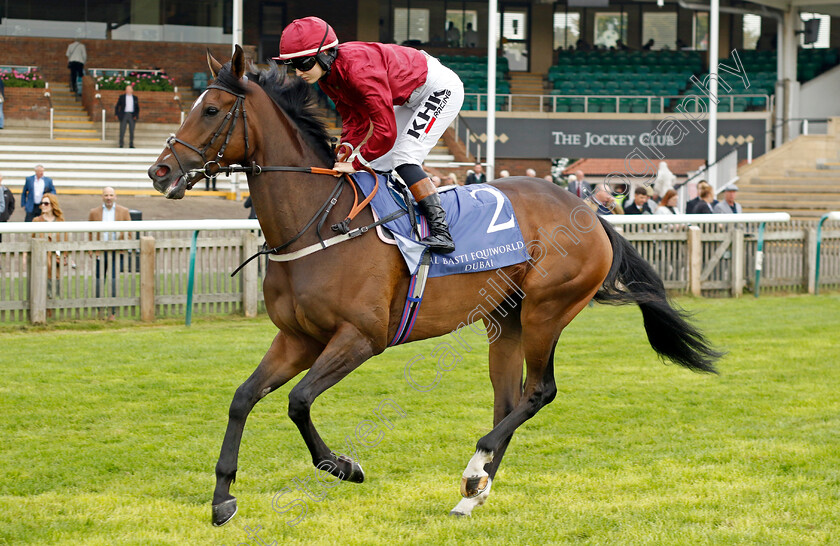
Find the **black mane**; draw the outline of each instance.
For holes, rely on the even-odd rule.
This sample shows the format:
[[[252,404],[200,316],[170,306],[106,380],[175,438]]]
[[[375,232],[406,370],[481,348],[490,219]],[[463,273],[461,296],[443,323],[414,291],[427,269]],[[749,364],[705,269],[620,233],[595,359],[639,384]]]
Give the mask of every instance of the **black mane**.
[[[285,70],[280,71],[275,63],[271,61],[269,69],[247,73],[248,79],[258,84],[290,118],[298,127],[304,138],[318,155],[331,167],[334,160],[329,140],[330,137],[323,122],[317,117],[311,87],[301,78],[288,78]],[[246,93],[246,87],[242,81],[234,77],[228,61],[217,74],[216,83],[221,86],[240,93]]]

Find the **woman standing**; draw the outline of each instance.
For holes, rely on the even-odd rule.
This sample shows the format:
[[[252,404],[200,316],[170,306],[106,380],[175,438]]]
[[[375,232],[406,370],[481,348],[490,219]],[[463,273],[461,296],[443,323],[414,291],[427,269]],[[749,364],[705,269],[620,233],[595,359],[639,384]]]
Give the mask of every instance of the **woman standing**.
[[[56,195],[49,193],[44,193],[40,203],[41,215],[33,219],[33,222],[64,222],[65,219]],[[54,254],[49,252],[47,262],[47,298],[53,298],[53,279],[56,279],[56,293],[60,292],[60,277],[61,255],[61,251],[55,251]],[[67,240],[67,234],[49,233],[37,235],[45,236],[48,241],[53,242],[60,240]],[[47,309],[47,316],[52,317],[52,309]],[[54,255],[54,259],[50,259],[51,255]],[[55,261],[55,270],[53,263]]]
[[[678,193],[673,189],[668,189],[665,193],[660,202],[659,205],[654,214],[661,215],[674,215],[679,213],[678,207]]]

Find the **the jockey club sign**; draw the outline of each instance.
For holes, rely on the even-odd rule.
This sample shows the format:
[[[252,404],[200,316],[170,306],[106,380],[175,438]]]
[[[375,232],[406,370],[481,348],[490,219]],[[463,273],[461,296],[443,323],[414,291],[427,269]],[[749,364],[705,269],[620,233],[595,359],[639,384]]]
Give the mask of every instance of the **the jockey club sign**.
[[[512,158],[550,158],[559,157],[582,158],[625,158],[638,148],[656,147],[667,157],[678,158],[706,158],[708,121],[704,120],[697,123],[703,130],[686,131],[677,142],[673,135],[656,130],[663,119],[630,120],[544,119],[496,118],[497,139],[495,153],[497,157]],[[749,141],[753,142],[753,155],[757,156],[765,152],[767,123],[766,119],[718,119],[718,135],[723,137],[718,147],[718,157],[722,156],[740,143]],[[475,149],[476,145],[486,141],[486,120],[482,117],[468,117],[459,126],[460,138],[466,138],[466,129],[470,129],[471,137],[470,149]],[[745,156],[747,151],[743,150],[738,155]]]

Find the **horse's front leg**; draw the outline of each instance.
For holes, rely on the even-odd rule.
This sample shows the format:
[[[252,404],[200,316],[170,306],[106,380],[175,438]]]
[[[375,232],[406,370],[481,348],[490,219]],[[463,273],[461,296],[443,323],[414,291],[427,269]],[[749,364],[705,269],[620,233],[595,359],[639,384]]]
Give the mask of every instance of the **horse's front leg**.
[[[237,389],[229,409],[229,420],[216,469],[216,485],[213,498],[213,524],[217,526],[223,525],[233,517],[237,510],[236,499],[230,493],[230,486],[236,476],[239,447],[247,416],[259,400],[291,379],[312,365],[322,347],[312,340],[290,336],[281,331],[277,335],[268,351],[252,375]]]
[[[360,483],[364,481],[364,473],[359,463],[345,456],[336,457],[321,438],[311,420],[310,412],[313,401],[322,393],[337,383],[364,362],[375,354],[374,344],[353,325],[346,323],[340,327],[307,373],[289,393],[289,416],[298,428],[312,456],[313,463],[318,469],[328,472],[342,480]]]

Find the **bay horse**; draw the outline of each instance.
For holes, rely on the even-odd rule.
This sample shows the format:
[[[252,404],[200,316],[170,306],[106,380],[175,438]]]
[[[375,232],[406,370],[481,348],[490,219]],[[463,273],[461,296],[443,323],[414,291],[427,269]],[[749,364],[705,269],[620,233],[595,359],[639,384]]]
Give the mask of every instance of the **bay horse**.
[[[492,483],[514,431],[555,397],[554,352],[561,332],[591,300],[615,304],[634,303],[640,307],[649,342],[658,355],[694,371],[715,372],[714,363],[721,356],[680,310],[670,305],[661,279],[628,242],[572,193],[537,178],[516,177],[491,183],[511,201],[529,251],[527,261],[501,269],[428,279],[424,302],[407,342],[444,335],[480,320],[489,331],[489,377],[494,390],[493,429],[480,439],[462,475],[461,498],[450,514],[467,515],[487,500]],[[237,473],[238,453],[246,418],[257,402],[302,372],[307,372],[289,393],[288,415],[298,428],[316,467],[342,480],[361,483],[365,474],[356,460],[334,454],[318,434],[309,413],[315,399],[370,358],[383,352],[398,328],[409,285],[409,273],[398,250],[367,234],[296,260],[268,263],[263,284],[267,314],[280,331],[252,375],[236,389],[229,411],[229,419],[216,468],[216,483],[212,504],[212,523],[220,526],[235,516],[237,504],[229,489]],[[311,230],[313,215],[331,199],[336,177],[305,172],[310,167],[329,169],[335,161],[324,126],[313,113],[309,85],[280,71],[276,67],[247,74],[242,49],[237,46],[231,60],[223,66],[207,52],[214,82],[195,102],[186,119],[148,172],[155,188],[168,198],[179,199],[199,179],[230,165],[247,166],[250,193],[268,249],[289,241],[284,253],[304,248],[331,234],[326,226],[340,222],[355,203],[350,191],[340,194],[326,221]],[[371,210],[363,209],[353,225],[370,225],[374,220]],[[290,166],[298,169],[272,171],[267,166]]]

